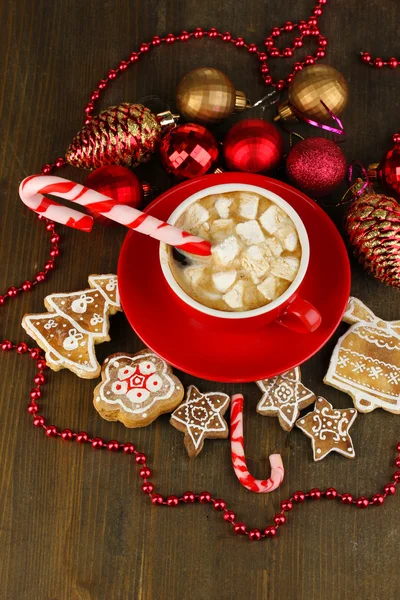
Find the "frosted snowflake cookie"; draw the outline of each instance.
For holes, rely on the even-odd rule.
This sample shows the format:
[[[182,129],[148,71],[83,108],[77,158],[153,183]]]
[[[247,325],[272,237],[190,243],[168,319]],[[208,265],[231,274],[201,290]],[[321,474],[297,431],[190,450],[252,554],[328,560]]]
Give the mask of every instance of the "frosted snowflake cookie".
[[[122,422],[125,426],[130,428],[143,427],[151,423],[162,413],[170,412],[180,404],[184,395],[184,389],[182,383],[173,373],[171,368],[168,364],[149,349],[145,349],[135,354],[117,353],[110,356],[103,363],[101,372],[102,382],[94,389],[94,407],[105,420]]]

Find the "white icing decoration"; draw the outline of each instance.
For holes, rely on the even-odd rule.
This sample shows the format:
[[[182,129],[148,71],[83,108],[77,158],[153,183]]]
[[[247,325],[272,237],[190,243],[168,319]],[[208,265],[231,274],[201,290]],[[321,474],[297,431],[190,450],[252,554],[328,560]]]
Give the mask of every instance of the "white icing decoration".
[[[70,351],[77,349],[79,345],[79,339],[80,341],[83,337],[82,333],[77,332],[76,328],[71,328],[68,332],[68,337],[63,340],[63,348],[66,350],[72,350]]]
[[[99,393],[101,400],[111,405],[118,404],[125,412],[137,415],[144,414],[143,411],[147,411],[157,402],[170,398],[177,389],[172,378],[167,371],[169,368],[166,362],[155,356],[150,352],[135,357],[123,355],[118,357],[118,359],[111,359],[107,365],[103,374],[104,380],[100,388]],[[131,391],[131,398],[129,397],[130,391],[126,396],[132,401],[138,403],[133,407],[126,404],[123,397],[113,399],[105,396],[105,388],[111,382],[110,370],[116,367],[118,368],[121,362],[126,360],[131,364],[121,368],[119,372],[129,369],[130,377],[138,381],[138,391],[144,394],[142,397],[138,397],[134,387]],[[140,364],[149,365],[154,368],[154,372],[158,371],[156,376],[161,379],[161,385],[156,392],[141,387],[148,374],[142,375],[140,369]],[[159,364],[158,369],[149,361],[157,361]],[[137,366],[140,372],[134,375]],[[166,388],[165,392],[158,394],[157,391],[161,392]],[[160,374],[160,367],[163,368]]]
[[[81,314],[85,313],[87,309],[88,305],[94,302],[93,298],[92,298],[84,293],[71,303],[71,310],[76,313]]]

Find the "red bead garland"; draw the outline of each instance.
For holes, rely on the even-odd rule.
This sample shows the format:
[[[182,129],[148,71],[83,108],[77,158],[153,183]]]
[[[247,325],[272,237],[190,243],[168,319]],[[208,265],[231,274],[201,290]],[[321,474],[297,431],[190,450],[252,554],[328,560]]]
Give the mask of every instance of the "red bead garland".
[[[30,392],[31,400],[27,412],[33,416],[33,426],[43,429],[48,437],[59,437],[65,441],[70,441],[75,439],[77,443],[84,444],[90,443],[94,449],[107,449],[112,452],[123,450],[125,454],[134,454],[136,465],[140,466],[139,475],[142,480],[142,491],[150,497],[153,505],[162,505],[170,507],[177,507],[180,503],[192,504],[197,501],[202,504],[211,504],[216,512],[221,512],[224,520],[232,525],[234,533],[238,535],[246,535],[251,541],[258,541],[262,539],[271,539],[275,537],[279,528],[285,524],[287,519],[284,513],[292,512],[295,504],[303,504],[307,499],[318,500],[324,497],[331,500],[339,500],[342,504],[351,505],[364,509],[373,506],[381,506],[384,502],[386,497],[396,493],[396,487],[400,482],[400,470],[396,471],[393,476],[393,480],[385,485],[382,493],[377,493],[370,499],[364,496],[354,499],[352,495],[348,493],[340,494],[335,488],[331,487],[324,492],[315,487],[308,492],[297,491],[288,499],[281,501],[281,511],[276,514],[273,519],[274,524],[262,529],[254,528],[249,530],[244,522],[236,521],[236,513],[228,508],[225,501],[220,498],[214,498],[207,490],[197,494],[191,491],[185,492],[182,496],[170,495],[166,498],[159,494],[154,492],[155,487],[153,483],[148,480],[152,473],[146,463],[147,459],[145,454],[138,451],[133,444],[129,442],[121,443],[115,440],[106,443],[102,438],[90,438],[86,432],[82,431],[76,433],[68,429],[60,430],[54,425],[47,425],[43,416],[37,414],[38,406],[33,396],[37,398],[41,397],[40,386],[47,382],[43,372],[46,367],[45,362],[36,348],[29,348],[23,341],[14,346],[9,340],[4,340],[0,345],[4,351],[16,350],[20,354],[27,354],[35,361],[39,371],[35,376],[36,387]],[[396,447],[398,455],[395,462],[396,468],[400,467],[400,441]]]

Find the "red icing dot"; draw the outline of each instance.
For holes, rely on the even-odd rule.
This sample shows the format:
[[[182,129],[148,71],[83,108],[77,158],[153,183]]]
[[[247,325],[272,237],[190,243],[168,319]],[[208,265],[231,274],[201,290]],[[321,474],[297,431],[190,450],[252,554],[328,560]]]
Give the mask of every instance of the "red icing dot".
[[[139,399],[142,395],[142,393],[140,392],[139,393],[138,391],[137,396]]]

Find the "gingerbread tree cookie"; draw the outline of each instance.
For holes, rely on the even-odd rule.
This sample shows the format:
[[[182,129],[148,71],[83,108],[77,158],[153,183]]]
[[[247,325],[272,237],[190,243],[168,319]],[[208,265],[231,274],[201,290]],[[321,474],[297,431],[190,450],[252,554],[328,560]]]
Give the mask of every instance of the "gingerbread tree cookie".
[[[149,349],[145,349],[133,355],[121,353],[113,354],[106,359],[102,367],[102,382],[94,389],[94,405],[96,409],[103,418],[110,421],[120,421],[127,427],[143,427],[155,420],[160,414],[171,411],[179,405],[184,395],[184,387],[177,377],[173,375],[171,367],[162,359]]]
[[[22,326],[26,331],[46,353],[46,360],[49,367],[56,371],[66,368],[83,378],[96,378],[100,373],[100,366],[95,356],[94,344],[109,341],[109,316],[121,310],[117,288],[117,277],[113,275],[91,275],[89,279],[89,283],[93,289],[89,289],[76,292],[52,294],[46,297],[44,301],[47,313],[25,315],[22,322]]]
[[[281,427],[286,431],[290,431],[293,427],[297,418],[298,418],[301,410],[307,407],[315,401],[315,394],[301,383],[301,372],[299,366],[281,375],[268,379],[260,380],[256,382],[258,386],[264,393],[256,408],[257,412],[264,416],[277,416]]]
[[[203,447],[205,438],[227,438],[229,434],[227,423],[223,418],[223,416],[229,406],[230,398],[227,394],[216,392],[211,392],[203,394],[192,384],[188,389],[185,401],[175,410],[171,417],[170,422],[174,427],[185,434],[184,439],[184,444],[189,455],[192,458],[198,455],[201,451]]]
[[[325,383],[347,393],[353,398],[354,406],[361,412],[369,412],[379,407],[396,414],[400,414],[400,321],[385,321],[379,318],[357,298],[351,297],[344,315],[343,320],[353,325],[348,330],[338,341],[332,355],[328,371],[324,379]]]
[[[312,439],[312,444],[314,461],[320,461],[331,452],[335,451],[348,458],[353,458],[355,454],[352,440],[349,434],[349,430],[357,416],[357,412],[354,408],[344,409],[334,409],[332,405],[323,397],[318,397],[315,404],[314,410],[298,420],[296,424],[306,435]]]

